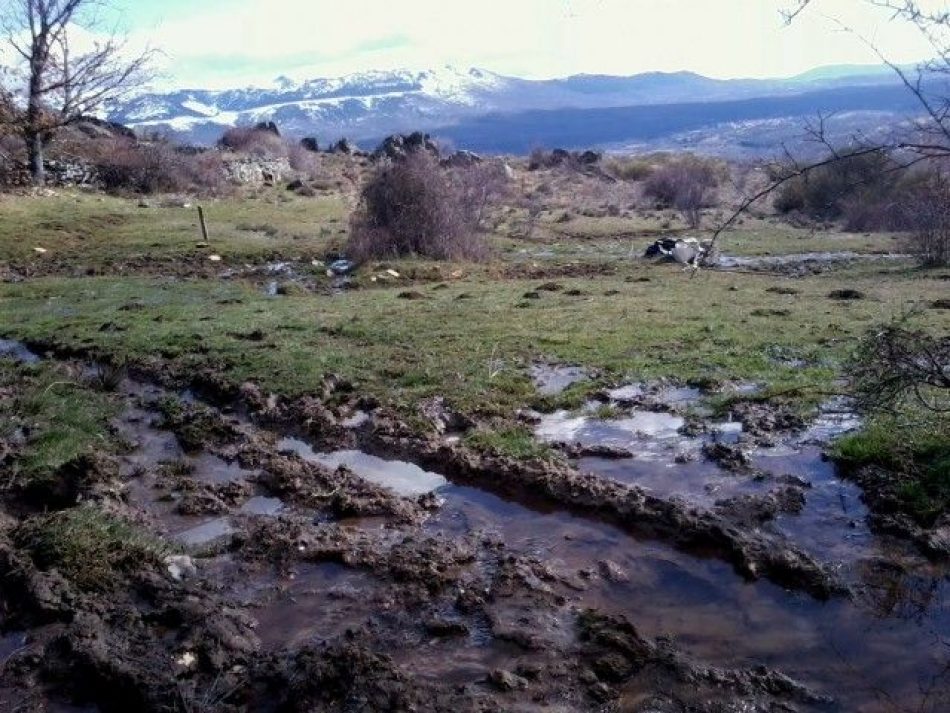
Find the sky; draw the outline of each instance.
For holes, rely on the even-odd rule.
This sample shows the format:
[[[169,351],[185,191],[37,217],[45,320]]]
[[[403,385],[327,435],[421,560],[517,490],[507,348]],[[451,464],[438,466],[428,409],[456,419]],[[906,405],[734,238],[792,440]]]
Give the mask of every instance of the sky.
[[[875,43],[893,62],[914,63],[931,55],[919,32],[863,0],[817,0],[789,27],[779,14],[796,0],[112,0],[118,25],[130,33],[133,47],[147,44],[159,51],[160,86],[215,88],[267,84],[280,75],[301,79],[398,68],[478,67],[503,74],[531,78],[549,78],[584,73],[628,75],[641,72],[689,70],[717,78],[791,76],[822,65],[877,63],[877,58],[857,34]],[[928,5],[946,6],[948,2],[924,1]],[[858,33],[844,32],[839,22]]]

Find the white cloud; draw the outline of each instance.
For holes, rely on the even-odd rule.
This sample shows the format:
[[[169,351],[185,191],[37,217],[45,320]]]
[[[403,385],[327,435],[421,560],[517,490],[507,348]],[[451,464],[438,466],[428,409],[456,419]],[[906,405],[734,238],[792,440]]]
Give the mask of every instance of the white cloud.
[[[875,56],[857,37],[844,32],[828,18],[833,16],[882,47],[889,57],[901,63],[921,60],[929,51],[918,32],[861,0],[819,0],[790,27],[783,26],[778,11],[794,0],[482,0],[475,2],[456,0],[287,0],[230,0],[222,5],[192,3],[194,10],[182,5],[157,25],[138,28],[134,36],[139,47],[147,42],[163,51],[168,83],[183,86],[233,85],[269,81],[280,73],[298,77],[330,76],[355,71],[450,64],[482,67],[502,73],[541,78],[581,73],[630,74],[645,71],[686,69],[717,77],[792,75],[823,64],[876,62]]]

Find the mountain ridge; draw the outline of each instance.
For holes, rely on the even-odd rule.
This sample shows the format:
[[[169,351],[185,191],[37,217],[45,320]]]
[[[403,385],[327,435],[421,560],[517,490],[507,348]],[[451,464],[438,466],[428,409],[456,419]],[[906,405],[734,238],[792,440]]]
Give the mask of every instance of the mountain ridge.
[[[875,65],[819,68],[795,77],[780,79],[715,79],[691,71],[642,73],[627,76],[581,74],[552,79],[529,79],[507,76],[474,67],[463,69],[448,66],[424,70],[373,71],[298,81],[278,76],[269,86],[218,90],[190,89],[144,93],[124,103],[108,107],[107,118],[142,132],[163,132],[190,143],[213,143],[227,128],[274,120],[288,135],[321,137],[326,142],[345,136],[360,142],[391,133],[418,129],[430,131],[474,121],[481,117],[543,111],[599,110],[612,108],[724,102],[806,94],[842,87],[894,87],[899,79]],[[816,103],[815,113],[826,108]],[[881,102],[872,101],[877,111]]]

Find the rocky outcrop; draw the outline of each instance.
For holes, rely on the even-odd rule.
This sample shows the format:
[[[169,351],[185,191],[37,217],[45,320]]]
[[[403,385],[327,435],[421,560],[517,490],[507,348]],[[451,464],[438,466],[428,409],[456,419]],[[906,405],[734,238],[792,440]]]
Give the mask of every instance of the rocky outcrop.
[[[387,158],[395,161],[400,160],[417,151],[427,151],[436,158],[440,158],[440,151],[429,135],[421,132],[414,132],[408,135],[398,134],[393,134],[384,139],[371,156],[376,160]]]
[[[230,158],[223,161],[223,168],[226,178],[233,183],[244,185],[272,185],[280,181],[283,177],[291,172],[291,168],[287,159]]]

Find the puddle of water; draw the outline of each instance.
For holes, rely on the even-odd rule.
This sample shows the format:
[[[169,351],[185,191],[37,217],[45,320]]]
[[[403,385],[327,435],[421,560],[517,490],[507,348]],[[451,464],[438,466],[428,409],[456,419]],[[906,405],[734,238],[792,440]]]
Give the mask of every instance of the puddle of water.
[[[246,470],[236,461],[227,461],[217,456],[206,453],[185,456],[183,460],[194,467],[193,476],[196,481],[211,484],[225,484],[246,481],[256,474],[252,471]]]
[[[583,367],[543,364],[536,364],[531,367],[530,372],[540,395],[551,396],[559,394],[572,385],[588,378],[587,372]]]
[[[757,453],[755,464],[772,472],[802,475],[814,483],[801,516],[780,518],[775,527],[823,559],[840,561],[850,580],[874,586],[875,598],[870,604],[841,599],[823,603],[764,582],[747,583],[725,562],[690,557],[658,542],[641,542],[608,525],[558,512],[538,512],[476,489],[447,485],[444,478],[406,463],[387,461],[353,450],[319,455],[303,442],[285,438],[278,447],[331,467],[345,463],[364,478],[397,489],[401,485],[414,494],[438,489],[446,505],[425,525],[427,532],[459,537],[476,531],[497,533],[510,551],[537,557],[565,577],[585,572],[571,603],[626,615],[646,636],[670,636],[676,645],[697,658],[726,667],[765,664],[837,698],[842,710],[878,710],[893,700],[914,708],[937,710],[950,694],[948,655],[950,648],[950,580],[946,571],[910,558],[888,558],[897,565],[884,572],[865,564],[882,550],[879,541],[862,525],[865,513],[853,487],[838,480],[832,465],[822,461],[819,448]],[[261,635],[267,647],[284,647],[331,638],[368,619],[384,617],[391,604],[380,581],[342,566],[301,564],[296,577],[274,580],[276,595],[258,609]],[[617,439],[668,446],[687,440],[676,432],[683,419],[670,413],[635,412],[617,422],[595,422],[561,412],[551,431],[600,438],[599,428],[612,428]],[[685,491],[701,485],[704,497],[729,477],[751,489],[761,486],[721,473],[714,464],[700,461],[675,465],[636,458],[612,464],[643,483],[654,477],[655,488],[679,478]],[[433,657],[433,676],[449,665],[469,671],[482,669],[494,654],[473,634],[470,641],[447,648],[427,647],[425,656]],[[198,550],[230,535],[234,529],[226,516],[175,528],[175,539]],[[135,419],[145,454],[160,459],[182,457],[173,436],[149,428],[147,414]],[[607,582],[596,574],[599,561],[613,561],[628,578]],[[271,511],[280,501],[252,498],[251,511]],[[721,424],[724,434],[736,433],[737,424]]]
[[[854,412],[852,402],[847,397],[837,396],[826,402],[819,408],[819,412],[815,420],[798,440],[802,443],[827,443],[840,436],[856,430],[861,426],[863,420]]]
[[[379,586],[370,575],[333,563],[307,564],[298,565],[292,577],[284,576],[275,581],[276,593],[254,613],[259,625],[257,631],[265,648],[290,650],[303,645],[323,642],[334,638],[372,617],[385,611],[391,605],[378,594]]]
[[[370,418],[369,413],[358,409],[353,415],[341,422],[341,425],[346,428],[353,429],[359,428],[369,422]]]
[[[356,450],[343,450],[330,453],[316,453],[309,444],[295,438],[285,438],[278,443],[278,450],[294,452],[305,460],[333,469],[346,466],[363,479],[388,488],[403,496],[414,497],[432,492],[447,485],[448,481],[441,475],[426,471],[413,464],[396,460],[387,460]]]
[[[822,603],[765,582],[746,583],[721,561],[692,558],[659,543],[637,541],[613,527],[560,512],[540,513],[472,488],[450,486],[439,492],[446,504],[427,527],[453,536],[479,531],[496,533],[509,549],[538,557],[556,572],[570,575],[585,571],[595,573],[572,599],[578,605],[627,615],[646,636],[667,636],[696,658],[727,667],[742,667],[765,663],[837,699],[842,710],[878,710],[890,699],[903,701],[912,710],[924,700],[919,683],[932,681],[936,703],[950,693],[947,665],[950,640],[950,609],[943,605],[950,593],[950,583],[945,574],[919,573],[918,588],[930,587],[926,606],[918,607],[916,618],[894,618],[843,599]],[[606,581],[596,574],[598,561],[613,561],[627,575],[628,581]]]
[[[692,404],[700,400],[702,395],[700,389],[693,387],[662,387],[656,394],[654,398],[657,402],[672,406],[682,406]]]
[[[637,400],[645,396],[646,392],[645,388],[643,384],[631,384],[625,386],[610,390],[607,393],[610,400],[615,401],[632,401]]]
[[[838,564],[880,555],[876,541],[867,524],[868,511],[861,500],[860,488],[849,481],[842,480],[834,463],[824,458],[821,449],[815,445],[792,451],[779,451],[773,455],[766,448],[753,456],[753,464],[769,473],[796,476],[809,482],[812,486],[805,495],[805,507],[798,515],[782,515],[776,520],[775,527],[807,552],[821,561]]]
[[[219,517],[173,535],[173,539],[188,549],[202,549],[225,540],[236,532],[227,517]]]
[[[18,362],[29,364],[38,363],[41,359],[38,355],[29,350],[26,346],[16,340],[0,339],[0,357],[10,358]]]
[[[744,267],[777,267],[811,262],[816,263],[829,263],[856,260],[898,260],[907,259],[912,256],[901,254],[871,254],[843,251],[839,252],[815,252],[795,254],[760,256],[721,256],[716,266],[725,268]]]
[[[0,667],[15,654],[27,646],[27,634],[24,632],[15,632],[17,631],[0,636]]]
[[[254,496],[249,499],[239,508],[238,512],[242,514],[261,516],[276,516],[285,508],[284,503],[278,498],[262,496]]]
[[[683,439],[678,432],[685,424],[685,419],[674,414],[634,410],[625,418],[613,420],[599,420],[586,416],[575,416],[563,409],[548,415],[543,416],[536,429],[536,437],[548,442],[578,443],[587,446],[603,445],[630,450],[637,458],[654,458],[664,453],[672,459],[678,446],[684,446],[687,439]]]

